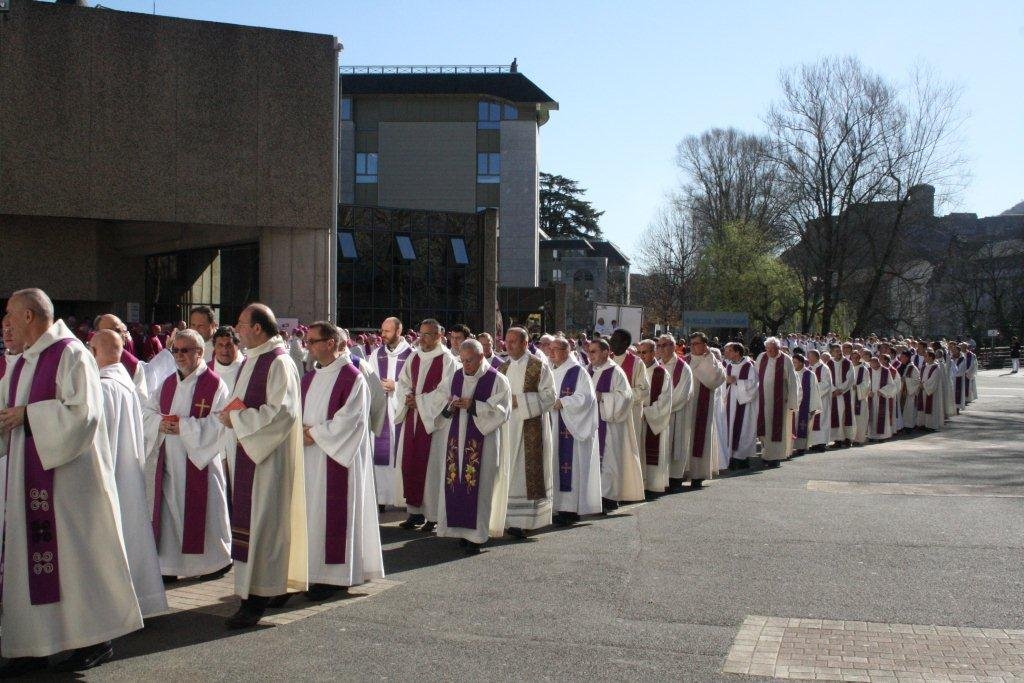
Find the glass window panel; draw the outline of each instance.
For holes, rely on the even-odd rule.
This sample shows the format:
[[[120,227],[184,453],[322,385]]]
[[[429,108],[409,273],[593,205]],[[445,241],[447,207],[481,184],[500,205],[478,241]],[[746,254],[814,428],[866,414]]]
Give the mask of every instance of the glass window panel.
[[[415,252],[410,237],[405,235],[396,235],[396,241],[399,249],[400,255],[403,260],[411,261],[416,259]]]
[[[489,109],[489,103],[485,101],[480,101],[478,104],[478,121],[483,121],[487,120],[488,113]]]
[[[376,175],[378,171],[378,153],[368,153],[366,156],[366,173],[370,175]]]
[[[501,106],[496,103],[489,103],[489,113],[488,120],[493,121],[500,121],[501,113]]]
[[[504,119],[509,120],[516,120],[518,117],[518,111],[516,107],[512,105],[504,105]]]
[[[478,153],[477,168],[478,174],[482,175],[486,175],[488,172],[488,155],[485,153]]]
[[[455,263],[459,265],[468,265],[469,261],[467,252],[465,242],[462,238],[452,238],[451,243],[453,251]]]
[[[357,254],[354,237],[352,233],[343,231],[338,233],[339,249],[343,258],[348,259],[357,259]]]
[[[500,173],[500,153],[490,153],[489,156],[489,173],[495,175]]]
[[[352,102],[351,98],[343,97],[341,101],[341,120],[351,120],[352,116]]]
[[[356,174],[366,174],[366,153],[357,153],[356,158]]]
[[[481,184],[500,184],[500,177],[495,175],[478,175],[477,182]]]

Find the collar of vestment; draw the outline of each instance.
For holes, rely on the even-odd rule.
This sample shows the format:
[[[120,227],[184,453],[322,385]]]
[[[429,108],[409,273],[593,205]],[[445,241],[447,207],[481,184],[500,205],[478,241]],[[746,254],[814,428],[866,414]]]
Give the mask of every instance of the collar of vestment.
[[[728,362],[733,366],[738,368],[740,367],[747,362],[747,358],[745,358],[738,361],[734,361],[730,360],[726,362]]]
[[[438,344],[435,348],[430,351],[425,351],[420,348],[416,349],[416,353],[424,360],[430,360],[444,353],[449,353],[449,350],[442,344]]]
[[[314,371],[318,374],[329,375],[338,373],[346,365],[351,364],[351,356],[349,353],[343,352],[329,364],[324,367],[317,363]]]
[[[100,377],[110,379],[121,384],[130,390],[135,392],[135,386],[133,381],[122,363],[118,362],[104,367],[99,370]]]
[[[45,332],[28,348],[24,350],[22,354],[27,361],[34,360],[46,349],[56,341],[67,338],[77,339],[74,335],[62,320],[58,320]]]
[[[201,375],[203,375],[209,368],[204,360],[200,359],[199,364],[195,370],[187,376],[183,378],[179,377],[179,384],[184,384],[195,383]],[[176,368],[175,373],[179,372]]]
[[[463,372],[467,377],[471,377],[478,378],[482,376],[488,370],[490,366],[485,362],[481,362],[475,373],[466,373],[463,368]]]
[[[387,355],[392,356],[398,355],[405,351],[409,346],[408,342],[404,338],[400,338],[394,349],[391,349],[387,344],[383,344],[382,347]]]
[[[215,371],[225,371],[235,367],[241,364],[245,359],[245,358],[240,352],[236,354],[235,358],[229,365],[222,364],[218,361],[215,360]]]
[[[596,374],[601,371],[612,365],[611,359],[602,364],[598,365],[592,367],[593,373]]]
[[[565,361],[561,365],[555,366],[552,363],[551,371],[557,373],[561,373],[566,371],[572,367],[581,364],[570,354]]]
[[[287,349],[287,345],[285,344],[280,336],[275,335],[259,346],[247,349],[246,356],[248,358],[253,358],[267,352],[272,350],[277,347],[281,346]]]
[[[524,364],[528,362],[530,355],[528,352],[525,352],[517,359],[510,356],[508,358],[508,362],[516,364]]]

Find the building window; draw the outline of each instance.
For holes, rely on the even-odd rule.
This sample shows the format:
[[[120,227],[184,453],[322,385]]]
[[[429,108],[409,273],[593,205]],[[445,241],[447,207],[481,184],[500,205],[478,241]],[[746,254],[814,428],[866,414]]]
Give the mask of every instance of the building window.
[[[455,263],[458,265],[469,265],[469,260],[465,242],[463,238],[450,238]]]
[[[350,260],[354,260],[358,257],[353,234],[351,232],[339,231],[338,238],[339,250],[342,258]]]
[[[341,100],[341,113],[340,111],[341,120],[347,121],[352,120],[352,99],[348,97],[343,97]]]
[[[557,249],[552,249],[552,259],[557,261],[559,257],[559,253]]]
[[[590,271],[582,270],[577,270],[574,274],[574,282],[593,282],[594,278],[592,273]]]
[[[378,153],[365,153],[361,152],[356,154],[356,183],[361,184],[378,183]]]
[[[562,282],[563,278],[562,271],[561,269],[552,269],[552,275],[551,280],[554,282]]]
[[[500,153],[477,153],[477,170],[478,174],[477,179],[478,183],[500,183],[500,163],[501,157]]]
[[[508,120],[518,120],[518,112],[517,108],[513,105],[504,105],[503,110],[503,119]]]
[[[396,240],[399,250],[400,258],[405,261],[412,261],[416,259],[416,255],[410,237],[406,235],[396,235]]]
[[[478,101],[478,129],[500,129],[501,105],[492,102],[482,101]]]

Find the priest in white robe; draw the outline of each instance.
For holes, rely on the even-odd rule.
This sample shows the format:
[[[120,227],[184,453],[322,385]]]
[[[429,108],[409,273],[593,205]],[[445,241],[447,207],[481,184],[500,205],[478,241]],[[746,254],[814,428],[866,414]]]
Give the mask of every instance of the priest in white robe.
[[[756,451],[758,404],[758,381],[756,367],[753,361],[746,356],[746,348],[740,342],[729,342],[724,347],[726,378],[723,386],[721,411],[724,415],[724,449],[728,455],[731,469],[749,469],[749,459],[755,455]]]
[[[759,397],[757,430],[762,446],[762,461],[783,460],[789,457],[793,447],[793,438],[794,414],[799,404],[799,391],[797,379],[792,360],[788,355],[782,353],[778,337],[768,337],[765,341],[765,351],[760,354],[755,362],[758,371]]]
[[[688,461],[684,479],[690,479],[690,490],[701,490],[704,481],[712,478],[718,472],[719,450],[714,422],[716,410],[721,406],[714,399],[716,390],[725,382],[726,373],[721,363],[710,350],[706,336],[702,331],[690,335],[690,350],[685,359],[692,372],[694,390],[687,413],[688,424],[692,435],[689,446]]]
[[[926,353],[926,362],[921,373],[921,386],[918,398],[917,415],[917,424],[922,428],[933,431],[941,429],[944,424],[944,409],[941,403],[942,370],[936,358],[935,352],[929,349]]]
[[[403,327],[399,318],[389,317],[382,321],[380,329],[382,344],[376,348],[371,356],[370,363],[375,365],[379,382],[387,400],[381,430],[374,436],[374,475],[377,499],[381,512],[386,505],[401,506],[405,504],[402,483],[401,470],[397,468],[397,450],[400,425],[396,420],[397,403],[394,399],[398,379],[413,350],[402,335]]]
[[[424,399],[431,403],[443,403],[432,431],[431,457],[443,462],[444,477],[438,482],[437,500],[438,536],[459,539],[467,554],[475,554],[490,537],[503,535],[508,501],[508,471],[502,460],[503,426],[509,418],[511,410],[511,391],[507,378],[483,361],[483,348],[476,339],[467,339],[460,344],[460,368],[444,380],[439,391]]]
[[[578,521],[582,515],[601,513],[601,470],[597,439],[598,421],[596,397],[586,368],[578,362],[565,337],[557,336],[550,344],[552,380],[559,396],[548,415],[555,441],[554,452],[555,475],[554,494],[554,524],[561,526],[568,526]]]
[[[310,587],[305,596],[312,601],[325,600],[356,585],[384,576],[383,561],[373,474],[373,448],[370,424],[370,402],[369,382],[377,381],[373,375],[368,377],[356,368],[346,346],[343,331],[332,323],[321,320],[310,325],[307,343],[309,353],[317,365],[302,378],[306,507]]]
[[[872,357],[870,361],[871,387],[869,398],[871,413],[868,428],[868,438],[873,441],[889,439],[893,433],[895,410],[895,401],[899,391],[898,374],[878,357]]]
[[[509,535],[521,539],[526,538],[527,532],[550,525],[552,521],[553,467],[552,433],[546,415],[557,399],[554,383],[548,364],[527,351],[528,334],[524,328],[512,327],[506,332],[505,339],[509,357],[498,370],[509,380],[512,402],[511,414],[504,428],[502,457],[507,458],[509,475],[507,523]]]
[[[110,330],[116,332],[122,339],[124,347],[120,361],[124,366],[135,386],[141,402],[143,403],[147,400],[151,386],[146,368],[147,364],[132,353],[131,337],[125,324],[119,317],[113,314],[104,314],[97,317],[95,321],[95,331]]]
[[[684,359],[676,353],[676,340],[672,334],[664,334],[657,339],[656,348],[659,360],[672,380],[672,409],[669,426],[670,453],[668,491],[678,492],[683,490],[683,480],[689,452],[690,425],[687,419],[687,411],[692,395],[692,372]]]
[[[96,333],[89,342],[99,368],[107,435],[113,460],[123,538],[133,584],[143,617],[148,618],[168,611],[154,537],[148,520],[145,479],[143,466],[145,457],[142,414],[135,385],[120,361],[123,344],[122,337],[112,330],[103,330]]]
[[[637,444],[643,444],[642,420],[644,404],[648,400],[650,389],[650,381],[646,367],[640,359],[630,348],[632,341],[631,333],[627,330],[620,328],[614,331],[608,341],[612,352],[612,360],[622,368],[630,382],[634,395],[632,408],[633,412],[633,422]]]
[[[966,403],[969,404],[978,398],[976,378],[978,369],[978,360],[976,355],[965,342],[959,344],[961,352],[965,359],[965,363]]]
[[[431,400],[431,396],[457,371],[458,361],[441,342],[444,328],[434,318],[421,322],[417,347],[404,364],[391,400],[394,406],[395,424],[400,426],[397,436],[396,465],[402,479],[402,490],[409,518],[398,526],[407,529],[417,529],[427,534],[436,527],[437,495],[442,481],[443,463],[432,456],[431,437],[437,419],[444,404],[444,400]]]
[[[229,628],[248,628],[258,623],[266,608],[283,604],[288,598],[287,589],[307,590],[308,585],[301,403],[298,373],[282,339],[277,333],[278,325],[272,311],[263,304],[252,304],[243,310],[235,327],[247,351],[237,382],[219,419],[229,431],[226,440],[232,477],[232,557],[234,561],[235,591],[243,599],[239,611],[226,622]]]
[[[190,310],[188,322],[188,328],[198,332],[204,341],[204,354],[203,358],[206,363],[212,363],[214,359],[214,343],[213,336],[218,327],[214,310],[209,306],[202,305],[194,307]]]
[[[820,355],[818,351],[812,350],[808,352],[808,364],[817,379],[819,392],[822,398],[822,412],[812,420],[808,440],[808,446],[811,451],[825,451],[831,441],[830,428],[833,381],[831,371]]]
[[[177,578],[216,578],[227,572],[231,565],[231,534],[227,497],[227,479],[224,461],[224,430],[216,415],[226,406],[230,392],[228,387],[203,359],[204,341],[196,330],[184,330],[175,334],[167,347],[176,359],[177,371],[165,379],[153,392],[143,409],[148,459],[156,462],[152,530],[157,540],[161,571],[168,583]]]
[[[920,391],[920,373],[917,367],[911,362],[911,353],[905,350],[900,353],[900,364],[897,370],[901,380],[901,386],[899,396],[899,419],[896,427],[897,431],[910,431],[916,428],[917,418],[917,398]]]
[[[594,387],[598,410],[598,431],[597,436],[602,475],[602,510],[606,513],[617,508],[620,502],[636,502],[644,499],[643,476],[633,419],[634,389],[622,368],[611,360],[609,343],[603,339],[594,339],[588,346],[588,352],[591,363],[589,370]]]
[[[852,389],[853,394],[854,430],[852,442],[857,445],[864,445],[867,441],[867,434],[870,415],[870,407],[868,399],[871,388],[871,378],[869,362],[870,354],[867,350],[856,350],[850,355],[853,368],[854,383]]]
[[[838,343],[830,344],[831,357],[827,364],[833,379],[832,392],[830,398],[829,439],[839,445],[848,445],[847,431],[852,428],[853,422],[851,389],[854,380],[851,369],[852,365],[851,361],[843,355],[842,346]]]
[[[214,362],[210,367],[224,382],[229,391],[233,388],[240,368],[245,359],[240,349],[241,339],[231,326],[220,326],[213,336],[213,352]]]
[[[22,675],[47,666],[44,657],[73,648],[77,651],[61,667],[72,670],[92,667],[113,657],[111,640],[143,627],[121,534],[119,503],[103,412],[103,400],[98,368],[89,351],[61,321],[54,322],[52,301],[39,289],[15,291],[7,301],[6,315],[15,344],[25,350],[3,380],[8,389],[0,399],[0,428],[4,436],[0,451],[8,453],[3,540],[4,552],[0,652],[7,660],[0,671],[5,676]]]
[[[966,358],[955,345],[951,345],[952,350],[949,362],[950,374],[952,380],[953,392],[953,403],[955,406],[957,414],[966,408],[967,400]]]
[[[798,397],[797,409],[793,413],[793,457],[802,455],[807,451],[812,421],[821,411],[821,397],[818,387],[818,383],[814,373],[807,365],[805,355],[796,352],[792,357],[792,361],[796,378]]]
[[[668,489],[671,457],[671,423],[673,402],[671,377],[657,359],[656,342],[650,339],[640,341],[638,348],[638,354],[646,368],[651,387],[643,408],[641,433],[644,439],[639,445],[644,466],[643,470],[645,491],[655,494],[663,493]]]
[[[388,405],[388,397],[377,375],[377,368],[373,360],[375,356],[375,348],[365,357],[360,357],[352,354],[347,344],[349,337],[349,332],[343,328],[338,328],[341,339],[341,343],[338,348],[338,352],[343,360],[351,363],[361,374],[366,382],[370,405],[368,421],[368,427],[372,440],[382,431]],[[313,364],[313,356],[309,356],[311,369]]]

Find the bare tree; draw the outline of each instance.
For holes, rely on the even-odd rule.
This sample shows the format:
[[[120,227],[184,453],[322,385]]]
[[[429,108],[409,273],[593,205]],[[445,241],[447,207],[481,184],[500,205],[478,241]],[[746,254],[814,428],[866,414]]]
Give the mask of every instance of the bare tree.
[[[683,313],[692,298],[692,286],[698,245],[685,201],[680,196],[672,195],[642,235],[637,248],[639,267],[661,287],[658,307],[664,309],[659,316],[671,321],[675,316],[668,315],[668,311],[674,311],[681,323]]]

